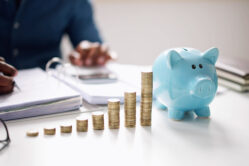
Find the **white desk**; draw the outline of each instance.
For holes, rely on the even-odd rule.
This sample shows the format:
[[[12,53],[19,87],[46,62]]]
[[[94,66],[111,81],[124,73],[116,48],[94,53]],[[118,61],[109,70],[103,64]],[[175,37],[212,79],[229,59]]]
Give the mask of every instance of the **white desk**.
[[[223,94],[217,96],[211,105],[211,119],[197,119],[190,114],[182,121],[172,121],[167,118],[167,112],[154,109],[153,112],[152,127],[141,127],[137,122],[137,127],[129,129],[124,127],[123,122],[123,114],[121,114],[121,128],[118,130],[109,130],[107,124],[106,118],[104,131],[93,131],[91,122],[87,133],[77,133],[75,130],[75,118],[78,114],[67,115],[37,119],[28,119],[19,121],[7,122],[9,128],[12,141],[8,147],[0,153],[0,166],[38,166],[43,165],[50,166],[89,165],[113,165],[118,166],[122,165],[126,166],[131,165],[164,165],[173,166],[177,165],[204,166],[218,165],[227,166],[232,165],[245,166],[249,166],[249,94],[240,94],[232,91],[228,91]],[[72,122],[74,125],[74,130],[72,134],[61,135],[59,128],[60,122]],[[57,126],[57,134],[54,136],[44,136],[42,130],[44,126]],[[31,128],[40,129],[40,135],[35,138],[26,137],[26,131]],[[139,116],[139,109],[137,109],[138,114]]]

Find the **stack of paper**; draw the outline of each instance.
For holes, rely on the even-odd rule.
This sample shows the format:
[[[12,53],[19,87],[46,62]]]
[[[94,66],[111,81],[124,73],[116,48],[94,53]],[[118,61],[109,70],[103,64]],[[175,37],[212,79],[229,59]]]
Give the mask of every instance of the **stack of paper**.
[[[50,76],[42,70],[38,68],[34,68],[36,69],[31,69],[19,71],[18,76],[14,79],[20,88],[20,90],[14,88],[14,92],[10,94],[0,96],[0,118],[6,120],[16,119],[35,116],[69,111],[78,109],[82,105],[82,100],[80,94],[64,84],[58,80]]]
[[[93,104],[107,104],[107,100],[110,98],[119,98],[121,102],[122,103],[123,103],[124,97],[124,92],[128,90],[128,91],[132,90],[137,92],[137,100],[141,99],[140,98],[141,80],[141,71],[148,70],[152,67],[150,66],[142,66],[128,65],[114,64],[110,64],[106,67],[111,71],[114,72],[117,76],[118,77],[116,81],[108,82],[104,83],[102,82],[98,84],[98,83],[92,84],[86,83],[74,77],[68,75],[64,75],[57,72],[59,71],[54,71],[53,75],[58,79],[77,91],[81,93],[82,96],[88,103]]]
[[[248,61],[240,59],[241,58],[221,57],[217,63],[216,65],[217,73],[219,77],[219,84],[220,84],[238,91],[248,91],[249,89],[249,68]]]

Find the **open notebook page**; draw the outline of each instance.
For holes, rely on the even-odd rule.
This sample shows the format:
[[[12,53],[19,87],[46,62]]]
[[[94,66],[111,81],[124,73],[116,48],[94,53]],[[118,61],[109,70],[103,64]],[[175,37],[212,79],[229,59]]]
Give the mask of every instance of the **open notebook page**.
[[[39,104],[51,102],[72,98],[80,95],[79,94],[79,93],[73,90],[67,86],[56,79],[50,76],[41,69],[39,68],[35,68],[33,69],[21,70],[18,72],[18,76],[14,78],[17,84],[20,88],[20,90],[19,91],[16,87],[14,90],[15,91],[10,94],[4,95],[0,95],[0,111],[4,111],[17,108],[20,107],[25,107],[34,105]]]

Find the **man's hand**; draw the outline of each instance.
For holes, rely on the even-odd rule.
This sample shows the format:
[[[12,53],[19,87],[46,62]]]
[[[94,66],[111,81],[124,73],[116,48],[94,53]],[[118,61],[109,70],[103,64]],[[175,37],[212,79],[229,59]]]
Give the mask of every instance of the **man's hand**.
[[[112,58],[109,51],[108,47],[106,45],[102,45],[98,43],[92,43],[88,41],[82,41],[77,47],[75,52],[71,53],[69,57],[70,60],[73,65],[90,67],[93,66],[100,66],[105,65],[107,61],[111,60]]]
[[[17,70],[12,66],[6,63],[5,64],[4,58],[0,57],[0,94],[5,94],[9,93],[13,91],[14,85],[13,77],[17,75]]]

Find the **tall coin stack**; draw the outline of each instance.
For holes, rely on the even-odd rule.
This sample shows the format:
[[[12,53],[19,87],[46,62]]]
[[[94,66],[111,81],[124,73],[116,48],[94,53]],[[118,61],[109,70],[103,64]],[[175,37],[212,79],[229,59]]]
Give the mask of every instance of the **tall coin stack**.
[[[125,126],[128,127],[135,127],[136,125],[136,92],[125,92],[124,97],[124,102],[125,118]]]
[[[120,125],[120,100],[118,99],[109,99],[108,102],[108,111],[109,127],[111,129],[119,129]]]
[[[104,130],[104,113],[102,112],[94,112],[92,113],[92,117],[93,129],[96,130]]]
[[[153,73],[151,72],[142,72],[141,75],[141,95],[140,112],[140,122],[141,126],[151,126],[151,114],[152,108],[153,88]]]

